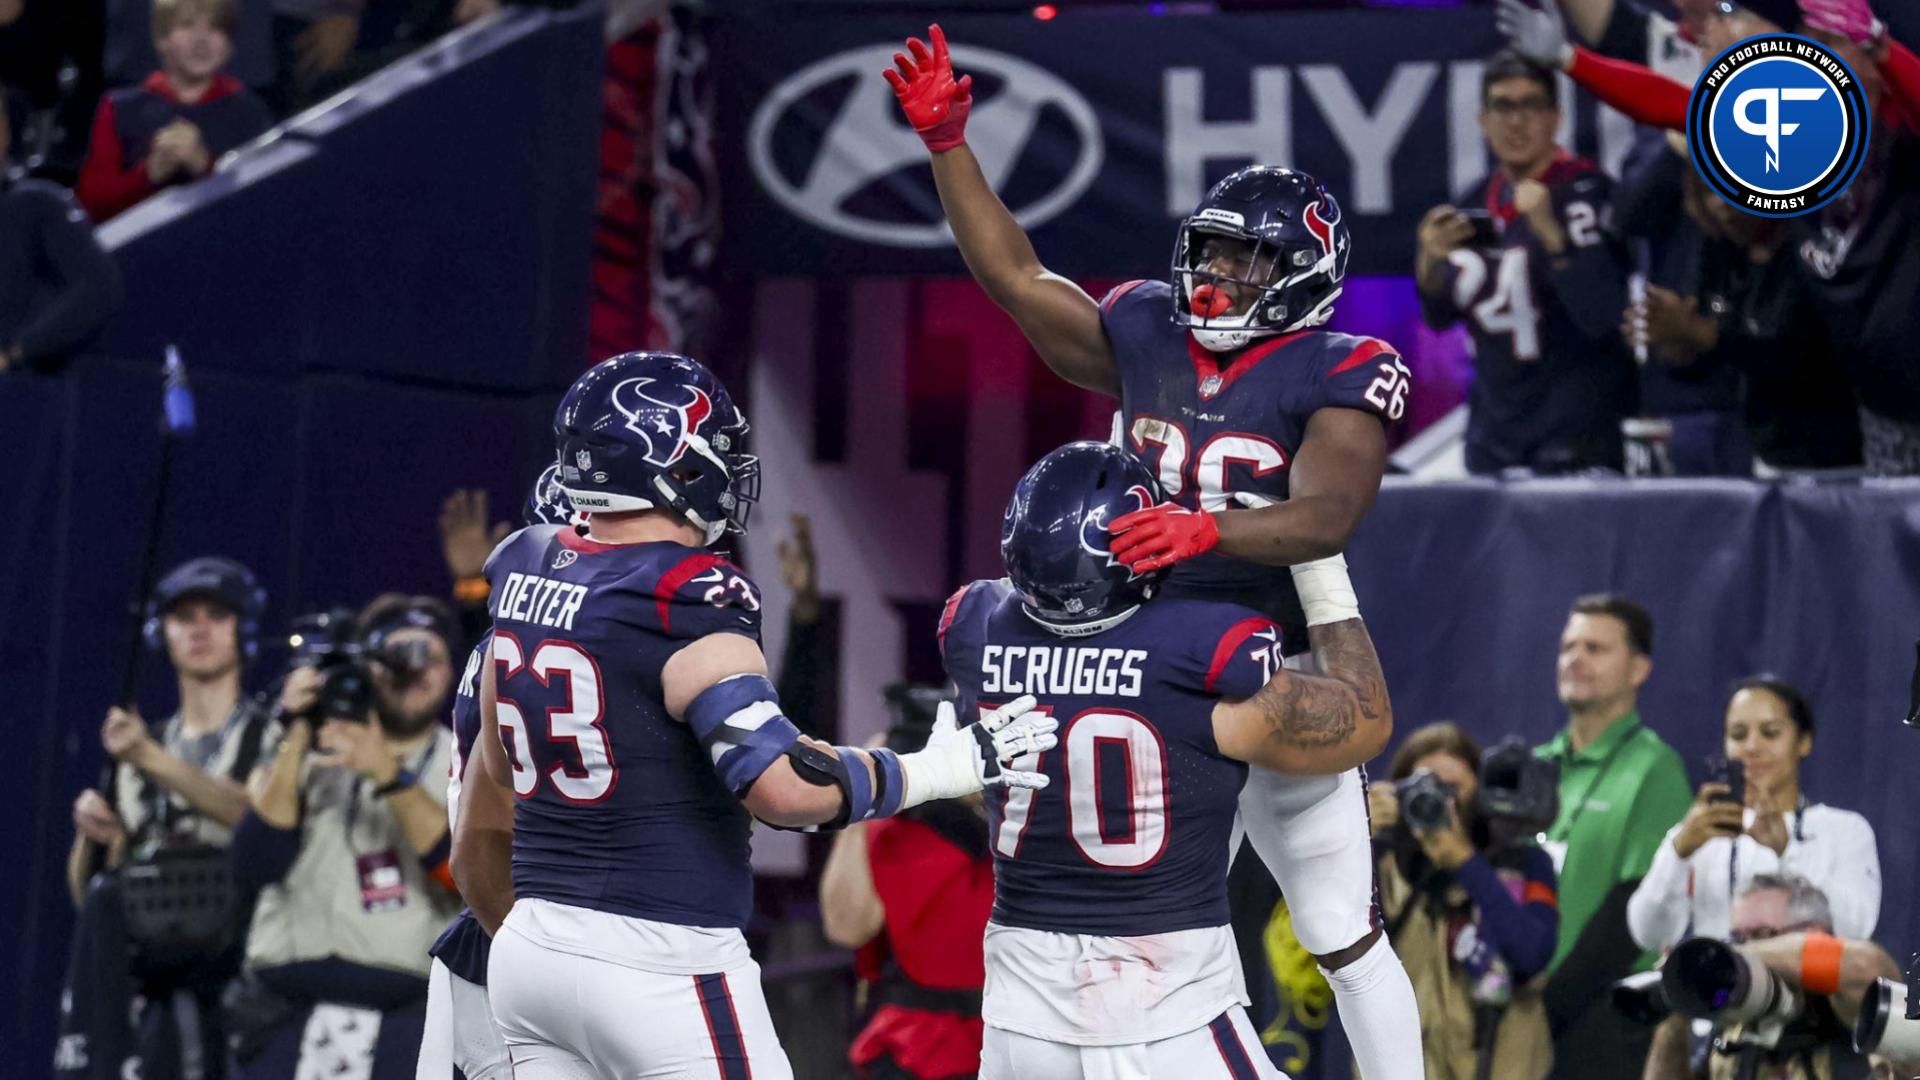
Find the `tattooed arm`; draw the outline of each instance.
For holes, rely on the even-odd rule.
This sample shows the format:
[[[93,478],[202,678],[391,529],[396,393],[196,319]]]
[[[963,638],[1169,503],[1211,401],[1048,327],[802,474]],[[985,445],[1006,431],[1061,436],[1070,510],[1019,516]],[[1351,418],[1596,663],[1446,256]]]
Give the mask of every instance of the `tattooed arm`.
[[[1321,774],[1338,773],[1367,761],[1385,748],[1391,734],[1393,712],[1375,650],[1362,620],[1355,618],[1313,627],[1308,631],[1319,674],[1280,669],[1251,697],[1238,701],[1223,701],[1214,709],[1213,724],[1217,745],[1226,756],[1277,772]]]

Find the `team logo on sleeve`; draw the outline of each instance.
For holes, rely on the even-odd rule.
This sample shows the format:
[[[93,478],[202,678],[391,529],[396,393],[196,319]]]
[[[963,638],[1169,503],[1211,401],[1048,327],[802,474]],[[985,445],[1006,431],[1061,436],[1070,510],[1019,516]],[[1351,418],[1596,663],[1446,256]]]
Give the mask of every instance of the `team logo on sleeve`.
[[[662,468],[679,461],[690,445],[689,436],[697,436],[698,428],[712,414],[713,406],[707,394],[693,386],[677,387],[691,399],[680,403],[660,400],[647,391],[657,380],[649,376],[625,380],[615,387],[611,399],[615,409],[625,418],[625,428],[646,440],[649,450],[643,460]]]
[[[1863,161],[1870,137],[1870,111],[1861,86],[1848,65],[1821,43],[1799,35],[1776,33],[1747,38],[1725,51],[1699,75],[1689,106],[1687,132],[1693,164],[1706,183],[1724,200],[1749,213],[1778,219],[1811,213],[1837,196],[1853,181]]]

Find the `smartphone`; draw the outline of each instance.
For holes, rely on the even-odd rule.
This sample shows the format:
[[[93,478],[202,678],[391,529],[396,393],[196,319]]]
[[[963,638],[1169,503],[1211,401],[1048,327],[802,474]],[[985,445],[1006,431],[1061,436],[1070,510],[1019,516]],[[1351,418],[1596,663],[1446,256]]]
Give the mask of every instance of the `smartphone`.
[[[1745,785],[1744,766],[1740,761],[1715,755],[1707,760],[1709,779],[1723,783],[1727,786],[1728,792],[1713,799],[1717,802],[1729,802],[1739,805],[1744,805]]]
[[[1465,246],[1475,248],[1490,248],[1499,246],[1500,237],[1491,212],[1483,208],[1472,208],[1459,211],[1472,225],[1474,231]]]

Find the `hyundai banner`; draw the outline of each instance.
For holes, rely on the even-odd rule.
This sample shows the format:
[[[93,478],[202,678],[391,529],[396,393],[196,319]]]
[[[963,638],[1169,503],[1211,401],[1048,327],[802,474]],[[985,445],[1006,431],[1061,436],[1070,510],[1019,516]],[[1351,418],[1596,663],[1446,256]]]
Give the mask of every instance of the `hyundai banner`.
[[[1354,236],[1352,273],[1409,274],[1419,217],[1486,174],[1487,160],[1477,118],[1482,62],[1502,44],[1484,9],[1172,15],[1074,13],[1043,21],[1026,16],[944,17],[956,72],[974,76],[969,142],[990,181],[1029,232],[1048,266],[1074,276],[1165,276],[1176,225],[1212,182],[1243,163],[1292,164],[1322,179],[1341,203]],[[881,75],[906,36],[927,33],[905,17],[801,16],[779,23],[722,17],[711,24],[722,72],[718,102],[728,264],[770,275],[964,274],[943,219],[924,150]],[[1634,137],[1626,118],[1573,95],[1563,77],[1563,132],[1574,148],[1615,167]]]

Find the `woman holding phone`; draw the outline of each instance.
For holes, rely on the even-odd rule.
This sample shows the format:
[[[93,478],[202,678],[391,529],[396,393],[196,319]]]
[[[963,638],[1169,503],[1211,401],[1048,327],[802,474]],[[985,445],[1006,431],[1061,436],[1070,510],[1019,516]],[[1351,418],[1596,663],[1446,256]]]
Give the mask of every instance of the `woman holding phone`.
[[[1628,925],[1637,944],[1646,949],[1664,949],[1689,936],[1727,937],[1732,899],[1757,874],[1793,873],[1818,885],[1831,900],[1835,934],[1850,938],[1871,938],[1879,915],[1881,883],[1875,835],[1869,822],[1857,813],[1809,801],[1801,788],[1800,765],[1813,749],[1814,719],[1807,702],[1795,688],[1777,677],[1759,674],[1736,683],[1724,716],[1724,766],[1710,770],[1719,774],[1702,785],[1688,814],[1668,834],[1628,906]]]

